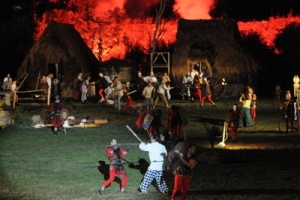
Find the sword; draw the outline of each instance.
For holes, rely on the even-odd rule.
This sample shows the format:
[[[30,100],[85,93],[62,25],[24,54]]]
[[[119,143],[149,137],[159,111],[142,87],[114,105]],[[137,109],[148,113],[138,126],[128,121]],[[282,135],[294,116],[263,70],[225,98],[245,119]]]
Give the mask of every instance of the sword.
[[[126,128],[138,139],[141,143],[143,142],[133,130],[127,125],[126,124]]]
[[[137,90],[133,90],[133,91],[126,93],[126,95],[129,95],[133,93],[137,92]]]

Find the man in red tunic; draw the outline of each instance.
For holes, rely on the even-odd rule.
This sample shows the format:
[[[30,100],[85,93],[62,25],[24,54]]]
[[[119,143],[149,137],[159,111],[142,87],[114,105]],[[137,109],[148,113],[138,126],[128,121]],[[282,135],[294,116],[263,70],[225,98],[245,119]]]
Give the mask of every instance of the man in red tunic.
[[[104,195],[105,193],[105,188],[109,186],[114,180],[117,175],[121,176],[121,184],[120,182],[121,193],[124,193],[127,183],[128,177],[124,167],[121,159],[125,157],[128,151],[128,149],[126,150],[123,149],[118,146],[117,141],[116,139],[112,139],[111,144],[106,150],[106,153],[110,162],[109,175],[109,179],[104,182],[99,192],[100,195]]]

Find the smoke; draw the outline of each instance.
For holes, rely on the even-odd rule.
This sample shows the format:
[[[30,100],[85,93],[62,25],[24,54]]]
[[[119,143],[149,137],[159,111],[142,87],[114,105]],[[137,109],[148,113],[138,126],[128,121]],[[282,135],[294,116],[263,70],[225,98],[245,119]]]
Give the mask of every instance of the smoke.
[[[128,16],[132,18],[143,18],[148,16],[148,13],[150,13],[151,8],[156,4],[160,2],[160,0],[127,0],[127,1],[124,6],[125,11]]]
[[[211,11],[213,7],[215,2],[214,0],[175,0],[175,4],[173,6],[173,10],[180,15],[181,18],[193,20],[191,19],[209,19],[213,18],[209,15],[210,9]]]
[[[117,8],[122,9],[123,9],[124,5],[126,1],[127,0],[92,0],[94,1],[87,3],[89,4],[93,6],[94,6],[94,12],[95,16],[100,16],[104,13],[110,10],[113,10]]]
[[[139,18],[146,17],[147,13],[151,8],[154,5],[160,2],[160,0],[94,0],[94,3],[95,7],[94,12],[96,17],[110,10],[113,10],[117,8],[122,10],[130,17],[135,18]]]
[[[118,8],[124,11],[129,17],[134,18],[143,18],[148,16],[153,8],[154,5],[158,4],[161,0],[90,0],[88,4],[92,5],[94,9],[94,15],[99,16],[108,11]],[[174,0],[175,2],[173,5],[173,12],[177,13],[181,18],[188,19],[209,19],[213,18],[209,15],[210,10],[214,7],[215,0]],[[173,3],[173,1],[165,0],[169,3]]]

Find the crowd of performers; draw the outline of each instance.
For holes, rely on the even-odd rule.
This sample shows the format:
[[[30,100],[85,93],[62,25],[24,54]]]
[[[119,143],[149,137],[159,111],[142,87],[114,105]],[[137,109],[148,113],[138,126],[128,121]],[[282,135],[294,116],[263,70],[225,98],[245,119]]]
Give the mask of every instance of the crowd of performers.
[[[119,100],[127,100],[126,92],[132,92],[133,87],[135,92],[134,97],[138,100],[145,100],[145,103],[148,110],[156,107],[160,98],[167,108],[170,108],[169,102],[171,99],[171,91],[173,88],[171,80],[167,72],[165,72],[157,77],[152,71],[147,76],[143,76],[142,72],[138,72],[138,76],[134,87],[131,82],[126,82],[126,85],[122,84],[117,75],[113,76],[106,76],[103,72],[99,72],[97,80],[93,81],[89,75],[85,76],[80,72],[71,84],[71,88],[73,91],[73,99],[84,104],[88,101],[88,87],[91,83],[95,84],[96,94],[99,98],[99,103],[104,104],[115,105],[115,108],[121,110],[119,105]],[[191,102],[198,100],[200,106],[203,106],[206,100],[214,106],[216,105],[212,97],[209,79],[201,73],[199,74],[194,68],[192,71],[187,73],[183,78],[181,95],[184,100],[186,96]]]
[[[197,148],[195,144],[180,140],[179,138],[188,122],[184,108],[179,106],[172,105],[168,110],[167,121],[166,127],[163,125],[161,119],[162,115],[162,111],[154,107],[150,108],[139,115],[135,122],[136,128],[143,129],[147,132],[150,142],[144,142],[140,140],[139,150],[148,152],[150,163],[143,174],[143,177],[138,187],[138,195],[147,196],[150,185],[155,181],[158,190],[161,194],[169,196],[172,200],[179,196],[183,200],[187,198],[192,179],[194,167],[199,163],[199,156],[197,156]],[[106,195],[106,190],[110,185],[115,176],[120,175],[120,192],[122,193],[126,192],[126,187],[128,179],[124,166],[120,164],[130,149],[125,150],[119,146],[114,138],[107,149],[106,152],[110,162],[109,173],[109,178],[104,182],[99,190],[99,195]],[[236,104],[234,104],[228,115],[227,119],[230,129],[230,133],[233,139],[235,139],[235,134],[240,123],[243,124],[247,124],[242,117],[242,113]],[[171,188],[164,179],[164,173],[171,172],[173,175],[173,185]],[[244,101],[244,99],[250,98],[250,93],[253,97],[253,92],[248,87],[245,91],[248,97],[241,96],[240,101]],[[164,171],[163,165],[167,163],[167,171]]]
[[[137,117],[135,124],[138,129],[144,129],[147,133],[149,137],[149,142],[144,142],[140,140],[139,150],[148,152],[150,162],[144,172],[143,177],[138,187],[138,195],[147,196],[150,185],[155,182],[160,193],[164,195],[169,196],[174,199],[178,196],[183,200],[187,198],[192,178],[192,170],[198,162],[196,154],[196,146],[191,143],[178,141],[184,127],[188,124],[188,122],[185,111],[182,107],[172,105],[169,109],[166,126],[163,125],[161,120],[162,114],[161,110],[150,106]],[[119,186],[121,193],[126,193],[126,189],[128,178],[125,167],[122,163],[127,161],[125,158],[129,151],[128,147],[124,149],[118,144],[116,139],[112,139],[110,146],[105,151],[110,163],[109,168],[109,177],[102,184],[98,192],[101,196],[106,195],[106,191],[117,175],[120,179]],[[164,179],[165,168],[164,167],[167,162],[168,164],[167,171],[173,174],[173,186],[172,190],[169,190],[170,187]],[[151,89],[153,86],[149,80],[148,85]],[[147,92],[145,92],[145,98],[147,98]]]
[[[206,100],[214,106],[217,106],[212,98],[212,94],[210,86],[210,82],[206,76],[205,78],[203,73],[198,74],[200,73],[194,69],[192,69],[192,71],[187,73],[183,78],[182,83],[183,85],[181,95],[182,93],[182,99],[185,99],[186,96],[192,103],[196,99],[198,100],[201,107],[204,105],[205,100]]]
[[[192,170],[199,162],[196,155],[196,145],[185,141],[180,143],[179,138],[183,132],[185,137],[184,129],[188,122],[184,107],[174,105],[170,106],[169,101],[171,98],[170,90],[172,89],[170,79],[166,72],[159,81],[152,72],[148,77],[143,77],[139,71],[140,82],[138,80],[136,90],[132,91],[129,82],[123,87],[117,75],[112,78],[111,80],[99,72],[99,78],[95,83],[97,87],[97,91],[100,98],[98,103],[112,104],[117,110],[125,110],[130,108],[133,103],[131,96],[131,92],[137,92],[141,94],[140,97],[145,100],[146,110],[140,113],[135,123],[137,128],[142,128],[147,132],[150,142],[141,142],[139,145],[139,150],[148,152],[150,163],[139,186],[139,195],[147,195],[148,188],[155,179],[159,191],[163,194],[168,195],[174,200],[179,194],[181,199],[186,199],[192,178]],[[236,141],[236,133],[239,127],[246,127],[253,126],[256,119],[256,95],[251,87],[247,87],[241,94],[239,100],[241,106],[234,104],[229,112],[226,120],[232,141]],[[128,176],[122,161],[124,160],[129,151],[129,147],[125,149],[120,147],[116,139],[112,139],[105,152],[110,163],[109,170],[109,178],[104,181],[99,190],[99,195],[105,195],[107,189],[115,179],[116,176],[120,176],[120,192],[125,193],[128,180]],[[203,75],[194,71],[187,73],[183,80],[182,98],[188,97],[189,101],[199,100],[200,106],[203,106],[205,99],[214,106],[216,105],[212,98],[209,82]],[[57,94],[51,108],[55,136],[61,125],[61,112],[64,108],[64,105]],[[87,100],[87,87],[90,80],[88,76],[78,83],[78,90],[73,94],[84,104]],[[173,185],[172,191],[169,191],[169,187],[163,177],[163,165],[166,159],[169,163],[168,170],[174,174]],[[166,127],[162,123],[162,110],[157,108],[158,99],[161,99],[168,111]],[[126,105],[121,108],[121,103],[122,99],[126,101]],[[80,80],[82,74],[78,74],[77,80]]]

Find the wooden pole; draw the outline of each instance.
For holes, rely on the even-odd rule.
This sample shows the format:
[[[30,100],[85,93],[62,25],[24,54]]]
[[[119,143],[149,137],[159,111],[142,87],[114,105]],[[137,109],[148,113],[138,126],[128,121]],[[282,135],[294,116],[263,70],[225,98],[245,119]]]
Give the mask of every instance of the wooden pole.
[[[13,108],[15,108],[16,102],[16,95],[17,97],[16,91],[13,91]]]
[[[50,99],[51,93],[51,89],[52,88],[48,87],[47,98],[47,105],[50,105]]]
[[[40,73],[41,75],[41,69],[40,67],[39,71],[36,84],[35,90],[37,90],[39,85],[40,75],[41,77]]]

